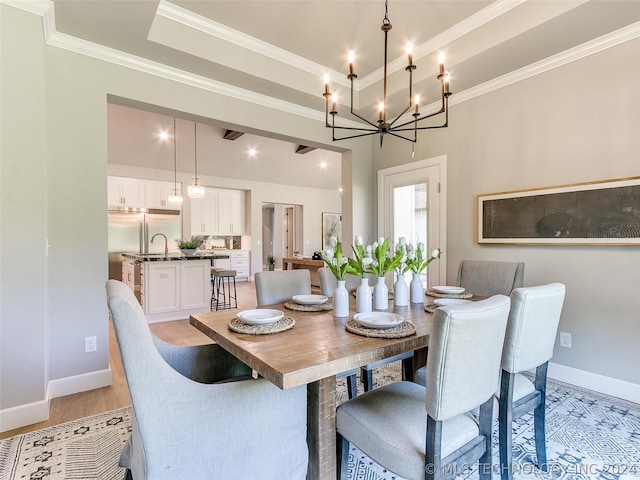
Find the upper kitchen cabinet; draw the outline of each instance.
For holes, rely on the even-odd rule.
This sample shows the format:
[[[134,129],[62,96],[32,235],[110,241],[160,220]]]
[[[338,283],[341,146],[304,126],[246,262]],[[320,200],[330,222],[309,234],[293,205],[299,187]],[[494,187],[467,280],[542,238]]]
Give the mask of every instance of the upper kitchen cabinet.
[[[145,206],[149,209],[173,209],[180,208],[168,204],[168,197],[174,193],[174,182],[152,181],[145,181]]]
[[[145,186],[143,182],[139,180],[123,177],[116,177],[108,176],[108,205],[111,207],[120,207],[145,208]]]
[[[217,197],[210,188],[205,188],[205,194],[204,198],[196,199],[190,198],[191,212],[191,235],[213,235],[217,234]]]
[[[217,190],[218,206],[218,233],[222,235],[243,235],[245,232],[245,192],[237,190]]]
[[[243,235],[245,231],[245,192],[238,190],[230,190],[206,188],[204,199],[191,199],[191,235]]]

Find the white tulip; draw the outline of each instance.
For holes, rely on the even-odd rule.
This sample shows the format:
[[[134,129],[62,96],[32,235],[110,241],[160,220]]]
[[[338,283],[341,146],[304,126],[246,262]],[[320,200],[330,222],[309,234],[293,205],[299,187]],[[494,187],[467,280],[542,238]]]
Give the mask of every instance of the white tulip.
[[[378,240],[377,244],[378,243],[380,245],[382,245],[384,243],[385,239],[384,237],[379,237]]]
[[[431,255],[433,258],[437,258],[441,255],[441,251],[437,248],[432,251]]]
[[[373,258],[369,257],[365,257],[362,259],[362,263],[364,267],[367,267],[373,263]]]
[[[417,249],[421,251],[424,251],[424,243],[420,242],[417,245]]]
[[[337,245],[337,238],[335,236],[331,236],[330,239],[330,243],[331,247],[335,248]]]
[[[364,245],[363,244],[363,240],[361,235],[356,235],[355,238],[355,245],[360,246]]]
[[[400,245],[405,246],[406,246],[406,238],[404,237],[400,237],[399,242]]]

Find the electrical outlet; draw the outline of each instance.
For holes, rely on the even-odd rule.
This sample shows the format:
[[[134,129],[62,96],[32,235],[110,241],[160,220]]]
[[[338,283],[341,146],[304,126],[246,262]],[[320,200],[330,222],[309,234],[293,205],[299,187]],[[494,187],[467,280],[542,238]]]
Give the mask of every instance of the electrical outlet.
[[[568,348],[572,348],[572,340],[571,335],[570,333],[560,332],[559,337],[559,342],[560,346]]]
[[[85,353],[88,353],[97,351],[97,339],[96,335],[91,337],[85,337]]]

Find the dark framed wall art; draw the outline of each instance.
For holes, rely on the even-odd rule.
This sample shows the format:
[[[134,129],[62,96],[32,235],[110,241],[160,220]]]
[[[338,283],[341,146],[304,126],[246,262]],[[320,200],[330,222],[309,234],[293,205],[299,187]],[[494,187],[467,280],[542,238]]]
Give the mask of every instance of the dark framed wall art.
[[[539,244],[570,245],[640,245],[640,177],[545,188],[481,195],[477,196],[477,241],[481,244]]]

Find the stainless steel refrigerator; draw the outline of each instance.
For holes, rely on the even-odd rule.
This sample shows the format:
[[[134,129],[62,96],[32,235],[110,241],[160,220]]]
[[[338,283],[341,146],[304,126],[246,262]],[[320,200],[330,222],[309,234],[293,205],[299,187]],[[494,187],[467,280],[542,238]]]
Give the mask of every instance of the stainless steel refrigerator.
[[[167,247],[169,251],[179,251],[176,241],[182,238],[182,218],[180,210],[153,210],[143,213],[133,213],[114,211],[108,212],[108,241],[109,263],[109,279],[122,280],[122,253],[164,253],[164,239],[158,235],[152,244],[151,239],[155,233],[163,233],[167,239]]]

